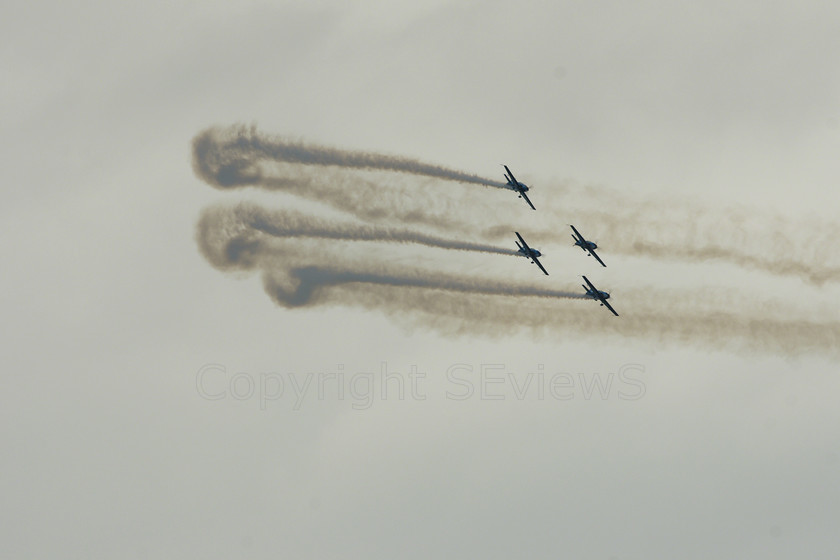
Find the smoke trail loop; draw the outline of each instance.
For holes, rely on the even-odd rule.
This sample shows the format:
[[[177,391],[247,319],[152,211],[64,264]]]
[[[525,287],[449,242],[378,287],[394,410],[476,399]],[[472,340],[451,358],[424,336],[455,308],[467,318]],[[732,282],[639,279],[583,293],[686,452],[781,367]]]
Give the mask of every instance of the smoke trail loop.
[[[224,129],[210,128],[197,135],[193,143],[194,167],[197,174],[213,185],[223,187],[258,183],[262,177],[255,164],[261,160],[319,166],[332,166],[355,169],[374,169],[400,172],[505,189],[510,188],[507,184],[405,157],[358,151],[349,151],[267,137],[256,133],[255,129],[237,126]]]
[[[622,318],[602,313],[595,304],[557,305],[558,300],[585,299],[582,293],[543,289],[506,279],[452,275],[376,261],[371,252],[352,256],[342,248],[328,253],[329,265],[311,261],[325,258],[333,240],[421,244],[446,249],[515,255],[516,251],[489,244],[518,228],[502,224],[513,210],[501,208],[492,196],[472,196],[465,203],[451,204],[452,194],[425,187],[438,179],[510,189],[504,184],[409,158],[335,149],[274,139],[241,127],[205,130],[193,140],[193,165],[197,176],[222,189],[249,185],[286,192],[326,204],[357,217],[363,223],[331,222],[292,213],[271,213],[256,207],[240,207],[235,213],[205,210],[195,230],[199,246],[208,261],[221,270],[259,270],[269,297],[285,308],[300,308],[321,304],[354,305],[403,315],[437,327],[448,317],[460,332],[504,332],[520,326],[566,332],[703,343],[716,347],[739,345],[795,353],[807,350],[838,351],[840,324],[835,320],[820,322],[806,312],[779,314],[768,305],[751,305],[736,299],[722,312],[684,292],[671,301],[656,289],[622,299]],[[591,192],[568,190],[561,204],[549,204],[529,223],[537,238],[553,239],[571,221],[602,225],[600,249],[628,255],[701,262],[715,259],[780,275],[796,275],[814,284],[840,280],[840,268],[832,266],[830,260],[800,261],[806,248],[821,240],[821,252],[811,251],[812,260],[835,256],[829,250],[837,227],[798,228],[795,234],[823,232],[800,241],[775,221],[776,233],[752,213],[714,215],[687,203],[680,208],[683,219],[670,219],[659,204],[613,196],[609,210]],[[283,239],[300,237],[315,239],[315,252]],[[441,236],[405,228],[408,223],[439,229]],[[429,177],[424,185],[417,177]]]
[[[484,295],[557,299],[588,299],[583,294],[489,281],[464,279],[438,274],[429,276],[427,272],[416,271],[412,274],[393,274],[324,267],[306,266],[289,268],[286,272],[290,281],[282,280],[276,273],[265,275],[264,280],[266,289],[276,302],[286,307],[297,307],[319,303],[319,296],[324,289],[337,286],[353,284],[366,284],[393,287],[421,289]]]

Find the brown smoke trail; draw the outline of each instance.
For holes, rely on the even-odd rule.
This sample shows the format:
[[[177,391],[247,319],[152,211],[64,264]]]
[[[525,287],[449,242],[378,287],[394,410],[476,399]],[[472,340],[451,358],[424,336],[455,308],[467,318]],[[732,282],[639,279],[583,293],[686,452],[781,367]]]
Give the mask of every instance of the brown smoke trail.
[[[598,241],[602,250],[612,253],[670,261],[704,262],[715,261],[781,276],[792,276],[816,286],[829,282],[840,282],[840,255],[836,241],[840,235],[840,223],[815,217],[794,219],[789,216],[742,206],[712,206],[687,198],[630,196],[603,188],[583,187],[567,190],[567,196],[547,200],[546,206],[566,205],[576,224],[590,240]]]
[[[295,238],[302,237],[326,240],[363,241],[415,244],[444,249],[498,254],[518,257],[518,251],[493,245],[471,242],[458,239],[434,236],[402,228],[380,227],[356,223],[330,221],[292,211],[270,211],[252,204],[240,204],[230,210],[222,207],[205,209],[199,221],[199,228],[204,231],[235,227],[242,233],[249,229],[279,238]]]
[[[840,267],[809,265],[796,260],[781,258],[768,258],[755,254],[746,254],[729,247],[715,246],[711,245],[699,247],[675,247],[664,244],[652,242],[637,241],[633,244],[631,249],[627,251],[624,247],[619,246],[620,253],[657,259],[708,261],[716,260],[721,262],[736,263],[744,267],[767,272],[777,275],[798,277],[817,286],[840,280]]]
[[[627,338],[648,340],[657,346],[679,344],[712,348],[717,350],[758,352],[794,356],[817,352],[833,356],[840,356],[840,323],[835,321],[819,322],[803,319],[762,316],[745,312],[739,307],[737,311],[669,310],[668,305],[672,298],[664,298],[648,307],[631,307],[622,300],[621,318],[617,319],[595,307],[595,302],[585,301],[577,305],[548,304],[482,296],[472,296],[466,300],[450,294],[433,295],[421,291],[393,294],[389,300],[397,300],[399,308],[383,304],[381,295],[360,285],[352,294],[337,292],[320,302],[325,305],[354,305],[372,309],[379,308],[402,321],[410,321],[418,327],[429,327],[445,334],[479,334],[492,337],[504,337],[510,324],[529,331],[533,336],[553,336],[562,331],[564,338],[581,339],[597,338],[600,345]]]
[[[221,187],[251,185],[273,190],[281,190],[330,205],[367,221],[424,225],[449,235],[465,235],[491,242],[505,238],[516,226],[506,221],[516,200],[506,205],[486,195],[428,188],[414,172],[430,177],[498,186],[502,184],[408,159],[285,143],[261,136],[255,131],[240,126],[203,131],[193,141],[193,164],[197,174],[211,184]],[[568,223],[575,223],[589,239],[599,242],[602,255],[618,254],[662,260],[696,262],[717,261],[781,276],[794,276],[816,286],[829,282],[840,282],[840,264],[836,264],[835,240],[840,236],[840,225],[816,222],[797,224],[782,216],[758,217],[752,209],[713,209],[681,199],[633,198],[603,188],[546,186],[544,192],[562,192],[562,196],[546,196],[531,229],[537,238],[548,239],[562,238]],[[356,169],[363,167],[400,171],[404,177],[363,177],[341,165]],[[485,221],[477,224],[475,216],[485,217]]]
[[[411,293],[416,289],[440,292],[456,292],[466,296],[475,295],[505,296],[519,298],[585,299],[584,294],[578,293],[544,289],[504,282],[456,277],[426,270],[405,270],[399,274],[349,270],[337,267],[306,266],[284,269],[280,275],[274,270],[269,270],[264,279],[266,290],[278,304],[287,307],[296,307],[320,304],[330,298],[328,293],[331,288],[353,286],[352,294],[358,291],[360,286],[401,288],[400,292]]]
[[[620,319],[600,310],[594,302],[573,303],[567,300],[583,299],[582,290],[551,290],[514,280],[444,273],[439,265],[428,269],[404,266],[376,250],[354,250],[354,242],[413,243],[456,250],[515,254],[489,243],[509,236],[515,226],[505,225],[516,197],[507,205],[469,189],[440,189],[439,179],[486,184],[483,179],[467,180],[460,173],[407,159],[281,143],[238,129],[205,131],[193,141],[196,174],[218,187],[249,185],[288,193],[325,204],[355,216],[361,223],[318,219],[289,211],[268,211],[256,206],[206,210],[197,226],[197,242],[208,261],[221,270],[249,270],[261,273],[266,291],[275,302],[286,308],[339,305],[382,311],[406,321],[444,331],[496,334],[518,328],[547,333],[595,334],[611,337],[641,337],[659,342],[701,343],[718,348],[767,350],[789,354],[811,351],[839,352],[840,324],[831,313],[812,313],[791,305],[786,308],[726,289],[727,301],[699,290],[671,295],[655,288],[621,292]],[[607,210],[597,189],[564,187],[562,201],[549,199],[538,216],[529,216],[528,238],[564,239],[571,221],[591,240],[599,242],[601,252],[693,261],[718,260],[781,275],[796,275],[814,284],[840,280],[840,269],[830,264],[831,250],[808,252],[809,260],[797,260],[805,247],[815,243],[828,250],[837,226],[772,221],[748,210],[734,209],[716,211],[687,202],[634,199],[612,193]],[[405,228],[408,223],[440,232],[435,234]]]
[[[371,169],[401,172],[486,186],[508,189],[507,184],[408,158],[367,152],[339,150],[322,146],[293,142],[258,134],[254,128],[249,129],[241,126],[208,129],[199,134],[193,142],[194,168],[198,175],[213,186],[224,187],[258,183],[261,177],[256,164],[262,161],[321,166],[332,166],[357,169]]]
[[[561,299],[583,299],[583,293],[548,289],[530,285],[486,278],[471,278],[404,266],[392,266],[386,262],[378,262],[376,255],[368,252],[349,256],[331,250],[330,237],[313,236],[320,244],[310,247],[303,247],[296,243],[286,244],[262,234],[220,208],[205,213],[197,229],[197,240],[204,256],[220,270],[263,270],[267,291],[277,303],[287,307],[298,307],[317,303],[324,292],[334,287],[352,285],[368,285],[502,296]],[[315,264],[324,260],[330,261],[331,265]],[[294,238],[301,230],[294,230]]]
[[[563,332],[576,336],[594,335],[607,338],[640,337],[662,344],[684,343],[703,344],[720,349],[768,351],[792,355],[814,351],[829,353],[840,351],[840,323],[797,318],[796,306],[771,305],[744,294],[711,290],[688,294],[649,289],[622,290],[620,303],[621,319],[616,319],[582,296],[582,291],[550,290],[509,280],[497,280],[446,274],[440,271],[391,265],[368,253],[346,256],[342,250],[332,251],[327,239],[315,250],[260,233],[238,218],[234,209],[218,209],[229,220],[213,219],[200,228],[199,241],[208,260],[221,269],[250,269],[261,273],[266,292],[277,304],[289,309],[323,306],[347,306],[383,312],[398,320],[448,333],[479,333],[492,336],[515,329],[528,329],[536,335]],[[584,300],[579,303],[561,302],[572,299]]]

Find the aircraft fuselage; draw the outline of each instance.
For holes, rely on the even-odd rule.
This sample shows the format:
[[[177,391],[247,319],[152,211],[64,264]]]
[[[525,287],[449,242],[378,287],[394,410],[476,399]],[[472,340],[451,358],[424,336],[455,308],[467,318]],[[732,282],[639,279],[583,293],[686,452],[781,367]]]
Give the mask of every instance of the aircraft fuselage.
[[[540,258],[543,254],[538,250],[529,247],[528,249],[519,244],[519,242],[515,242],[518,248],[518,253],[521,255],[529,258],[534,257]]]
[[[600,298],[596,293],[589,289],[585,286],[583,286],[586,291],[585,296],[589,298],[598,300]],[[610,298],[610,294],[604,291],[597,290],[598,292],[603,298],[605,300]]]

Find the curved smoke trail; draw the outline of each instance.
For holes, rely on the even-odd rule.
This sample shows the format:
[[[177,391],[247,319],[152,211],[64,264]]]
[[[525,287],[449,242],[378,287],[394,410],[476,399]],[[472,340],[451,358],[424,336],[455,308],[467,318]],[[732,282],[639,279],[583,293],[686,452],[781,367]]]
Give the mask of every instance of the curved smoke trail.
[[[330,221],[293,211],[279,210],[270,211],[253,204],[240,204],[231,209],[223,207],[209,208],[204,210],[199,220],[199,229],[203,231],[235,227],[242,232],[249,229],[279,238],[295,238],[302,237],[326,240],[361,241],[414,244],[443,249],[498,254],[512,256],[521,256],[516,250],[491,245],[435,236],[403,228],[381,227],[355,223]]]
[[[585,299],[581,293],[541,288],[535,286],[485,278],[470,278],[433,271],[403,267],[390,267],[388,263],[378,262],[371,257],[361,259],[355,254],[350,256],[330,251],[331,243],[323,243],[305,247],[296,243],[278,244],[284,238],[310,237],[318,242],[336,240],[349,241],[372,240],[349,230],[348,236],[340,235],[341,229],[320,229],[318,224],[305,224],[309,219],[287,213],[278,213],[293,219],[271,226],[272,231],[266,238],[265,232],[252,226],[252,219],[262,212],[254,207],[231,209],[220,207],[204,211],[197,228],[197,241],[207,260],[221,270],[262,270],[271,281],[265,285],[267,290],[280,305],[295,307],[308,305],[317,301],[316,295],[331,287],[353,284],[361,284],[502,296],[565,299]],[[329,266],[311,263],[325,258],[334,263]],[[443,247],[465,250],[470,244],[458,247]],[[267,213],[269,217],[278,218],[276,213]]]
[[[250,186],[284,191],[332,206],[366,221],[423,225],[451,235],[466,235],[496,242],[517,228],[509,224],[500,201],[483,196],[463,197],[418,183],[419,176],[507,188],[504,184],[411,159],[360,152],[352,152],[272,139],[242,126],[203,130],[193,141],[193,166],[199,177],[219,188]],[[540,216],[527,218],[535,222],[532,230],[538,238],[555,239],[567,223],[575,222],[585,235],[599,243],[603,252],[663,260],[698,262],[719,261],[780,276],[796,276],[816,286],[829,282],[840,282],[840,264],[833,264],[838,258],[830,249],[840,234],[839,225],[823,223],[794,224],[782,217],[755,219],[755,212],[735,209],[714,210],[680,200],[633,199],[606,189],[565,187],[559,203],[547,196]],[[397,171],[407,176],[402,179],[391,177],[373,179],[351,173],[349,169],[370,169]],[[475,223],[475,215],[485,216],[485,222]]]
[[[487,180],[405,158],[284,143],[238,128],[205,130],[193,142],[195,172],[213,186],[225,188],[249,185],[286,192],[326,204],[355,216],[361,223],[320,219],[287,211],[268,211],[253,205],[206,210],[202,215],[195,235],[206,259],[221,270],[249,270],[261,273],[265,290],[277,304],[291,309],[327,305],[355,306],[387,313],[443,331],[499,333],[522,327],[538,332],[558,331],[708,344],[725,348],[751,348],[794,354],[809,351],[837,352],[840,347],[840,323],[832,316],[821,322],[796,307],[777,312],[771,302],[754,302],[734,292],[729,302],[716,302],[697,291],[670,295],[658,289],[622,293],[620,319],[592,310],[592,302],[575,305],[560,300],[585,299],[580,291],[548,290],[507,278],[496,280],[483,273],[478,279],[380,261],[378,251],[346,251],[346,242],[414,243],[443,249],[516,254],[488,243],[510,234],[514,227],[503,224],[510,207],[493,203],[488,194],[455,200],[466,192],[430,188],[429,177],[493,186]],[[720,260],[777,274],[797,275],[815,284],[840,280],[840,269],[829,264],[810,264],[791,259],[792,248],[824,240],[830,230],[824,227],[792,229],[805,237],[796,238],[786,223],[767,238],[775,247],[759,257],[764,240],[760,219],[744,220],[730,212],[715,213],[685,204],[678,209],[686,219],[663,217],[661,203],[634,205],[632,200],[615,197],[615,208],[605,212],[587,189],[569,189],[561,210],[550,200],[541,216],[531,217],[530,232],[554,239],[570,220],[562,212],[598,225],[607,251],[665,259]],[[405,228],[407,223],[438,230],[443,236]],[[390,175],[366,176],[360,169],[386,170]],[[579,224],[588,239],[599,239]]]
[[[624,290],[621,295],[622,320],[613,322],[611,315],[598,312],[594,302],[586,301],[581,291],[550,290],[505,279],[473,278],[381,262],[371,255],[346,254],[325,239],[314,246],[304,246],[291,239],[267,234],[252,227],[235,208],[219,208],[206,214],[218,213],[213,219],[199,221],[198,238],[204,256],[220,270],[251,270],[261,273],[265,292],[280,306],[291,309],[324,306],[346,306],[378,311],[444,332],[479,333],[491,336],[509,332],[511,328],[528,328],[535,334],[564,331],[580,336],[643,337],[664,342],[706,343],[717,348],[765,350],[793,354],[815,351],[830,352],[840,350],[840,325],[836,321],[795,319],[796,307],[778,307],[732,291],[684,294],[660,290]],[[585,300],[580,305],[561,305],[560,300]]]
[[[409,158],[368,152],[342,150],[321,146],[272,138],[257,133],[255,129],[242,126],[224,128],[213,128],[205,130],[196,137],[193,143],[194,157],[194,168],[197,174],[213,185],[223,187],[257,183],[262,177],[254,165],[261,161],[361,169],[371,169],[401,172],[486,186],[509,189],[506,184]]]
[[[298,307],[318,304],[325,301],[327,289],[344,286],[362,286],[406,288],[440,292],[452,292],[469,295],[502,296],[519,298],[574,299],[586,299],[583,294],[538,288],[531,286],[451,276],[423,270],[405,271],[401,273],[382,273],[367,271],[355,271],[337,267],[312,266],[288,267],[285,271],[282,279],[275,272],[264,275],[264,281],[266,290],[278,304],[287,307]],[[408,293],[415,290],[400,290]]]

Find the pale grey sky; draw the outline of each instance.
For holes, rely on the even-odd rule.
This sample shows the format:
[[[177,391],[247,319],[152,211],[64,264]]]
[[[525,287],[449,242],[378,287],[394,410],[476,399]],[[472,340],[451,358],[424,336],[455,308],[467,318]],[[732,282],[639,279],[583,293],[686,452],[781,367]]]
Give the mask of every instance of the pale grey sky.
[[[192,173],[191,140],[206,127],[254,123],[264,132],[338,147],[403,155],[500,180],[502,162],[533,187],[534,214],[510,194],[448,183],[431,191],[492,210],[487,218],[547,232],[539,237],[553,289],[577,289],[581,273],[611,292],[621,318],[627,326],[656,290],[679,310],[712,305],[760,317],[792,316],[838,327],[838,286],[725,263],[635,256],[626,248],[649,233],[684,240],[689,221],[720,242],[743,222],[746,233],[732,242],[740,248],[812,264],[840,264],[834,236],[840,174],[840,8],[831,2],[540,3],[253,2],[210,6],[200,2],[15,3],[0,24],[0,52],[5,70],[0,102],[5,204],[0,208],[4,371],[1,377],[0,556],[23,558],[267,557],[418,558],[440,557],[713,558],[831,558],[838,548],[840,441],[836,347],[752,352],[739,336],[720,347],[698,340],[547,328],[535,334],[512,325],[463,334],[409,314],[341,305],[289,310],[273,305],[258,276],[217,271],[199,252],[194,229],[204,207],[242,202],[313,209],[288,194],[215,190]],[[396,257],[497,276],[538,283],[525,263],[502,256],[436,257],[408,249]],[[582,213],[610,268],[600,270],[569,244],[565,208]],[[598,206],[620,218],[623,230],[598,220]],[[381,393],[382,368],[402,375],[390,380],[388,395]],[[572,308],[607,314],[591,302],[569,301]],[[471,205],[452,211],[469,217]]]

